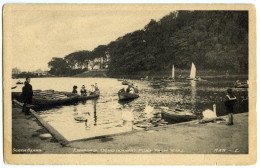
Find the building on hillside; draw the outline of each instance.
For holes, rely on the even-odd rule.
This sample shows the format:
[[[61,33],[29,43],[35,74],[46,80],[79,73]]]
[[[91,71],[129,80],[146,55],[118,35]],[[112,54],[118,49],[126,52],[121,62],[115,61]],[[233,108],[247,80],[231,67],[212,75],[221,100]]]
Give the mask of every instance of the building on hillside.
[[[32,73],[38,76],[44,76],[48,75],[48,71],[44,71],[40,69],[38,69],[32,72]]]

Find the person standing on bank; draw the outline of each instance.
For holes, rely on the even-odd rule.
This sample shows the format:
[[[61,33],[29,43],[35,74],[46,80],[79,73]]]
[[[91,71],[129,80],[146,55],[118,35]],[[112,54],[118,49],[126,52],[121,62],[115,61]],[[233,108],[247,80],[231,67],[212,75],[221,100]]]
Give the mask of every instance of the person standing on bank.
[[[225,106],[228,114],[228,123],[225,125],[233,125],[233,109],[234,105],[236,102],[236,97],[233,95],[232,90],[233,89],[229,89],[228,88],[225,102]]]
[[[25,112],[26,115],[29,115],[30,113],[30,108],[28,107],[31,103],[32,105],[32,100],[33,94],[32,85],[30,83],[30,77],[26,77],[26,81],[24,83],[25,86],[22,89],[22,99],[24,103],[23,106],[23,110],[21,111]]]

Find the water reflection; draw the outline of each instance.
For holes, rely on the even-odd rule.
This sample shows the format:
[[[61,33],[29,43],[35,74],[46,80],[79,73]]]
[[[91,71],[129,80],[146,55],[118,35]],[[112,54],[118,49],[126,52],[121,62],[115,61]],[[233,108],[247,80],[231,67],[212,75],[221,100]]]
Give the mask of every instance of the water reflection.
[[[94,116],[94,126],[97,126],[97,117],[96,106],[97,100],[93,100]]]
[[[78,114],[77,106],[75,104],[73,107],[74,116],[77,116]]]
[[[191,85],[191,111],[195,111],[196,107],[196,81],[192,80],[190,81]]]

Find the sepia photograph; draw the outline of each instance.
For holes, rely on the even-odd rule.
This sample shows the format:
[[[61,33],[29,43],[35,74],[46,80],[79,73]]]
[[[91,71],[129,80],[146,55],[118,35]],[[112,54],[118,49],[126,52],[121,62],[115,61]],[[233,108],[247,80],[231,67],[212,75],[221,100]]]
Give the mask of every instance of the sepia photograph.
[[[255,10],[253,5],[223,5],[125,4],[22,4],[8,4],[3,7],[3,35],[4,137],[5,162],[12,164],[140,164],[244,164],[254,164],[256,160],[256,55]],[[48,158],[53,158],[48,162],[43,162]]]

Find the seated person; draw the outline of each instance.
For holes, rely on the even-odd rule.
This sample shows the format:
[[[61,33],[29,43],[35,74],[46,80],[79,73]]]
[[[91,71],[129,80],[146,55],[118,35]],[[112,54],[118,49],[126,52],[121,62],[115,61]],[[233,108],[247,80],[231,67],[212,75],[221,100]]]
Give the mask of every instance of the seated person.
[[[91,85],[91,92],[94,92],[95,90],[95,89],[94,85]]]
[[[91,89],[89,95],[93,95],[95,91],[95,89],[94,85],[91,85]]]
[[[131,85],[129,84],[126,90],[126,93],[130,93]]]
[[[139,93],[138,87],[137,85],[134,89],[135,93]]]
[[[77,86],[75,85],[74,84],[73,89],[72,93],[78,94],[76,93],[78,93],[77,90]]]
[[[85,85],[82,85],[82,89],[80,91],[82,96],[85,96],[87,92],[85,88]]]
[[[131,86],[129,94],[130,93],[134,93],[135,92],[133,86],[132,88]]]
[[[99,91],[99,89],[97,85],[97,83],[95,83],[94,89],[95,91]]]

